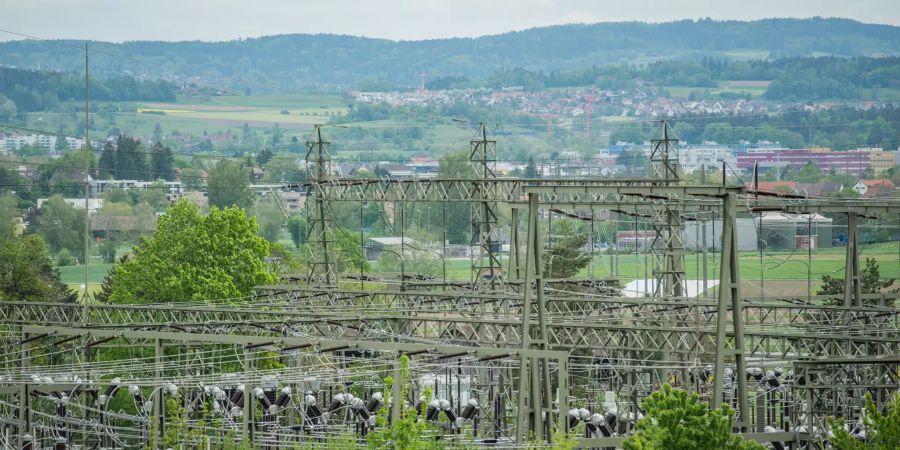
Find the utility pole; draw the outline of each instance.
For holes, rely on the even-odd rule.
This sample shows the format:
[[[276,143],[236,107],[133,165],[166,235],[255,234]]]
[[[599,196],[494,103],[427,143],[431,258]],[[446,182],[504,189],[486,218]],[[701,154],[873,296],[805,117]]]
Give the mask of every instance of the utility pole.
[[[89,288],[89,271],[90,229],[89,200],[90,187],[89,182],[89,173],[92,156],[92,152],[89,134],[89,63],[88,44],[85,43],[84,53],[85,69],[85,87],[84,110],[84,128],[85,148],[87,152],[87,157],[85,162],[84,185],[85,206],[84,219],[84,251],[83,256],[84,272],[83,311],[82,320],[84,324],[88,324],[89,304],[88,290]]]

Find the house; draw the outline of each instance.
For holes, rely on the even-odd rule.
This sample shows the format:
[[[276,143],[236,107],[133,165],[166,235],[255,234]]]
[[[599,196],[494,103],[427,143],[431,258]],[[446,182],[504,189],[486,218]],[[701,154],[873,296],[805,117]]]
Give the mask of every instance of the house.
[[[257,167],[253,167],[251,170],[251,182],[258,182],[262,179],[265,174],[265,173],[264,169]]]
[[[305,206],[306,197],[303,193],[299,192],[291,191],[287,191],[281,193],[282,200],[285,207],[289,212],[295,212],[300,210]]]
[[[875,188],[879,190],[887,189],[889,191],[895,190],[895,186],[893,182],[887,179],[877,179],[873,180],[861,180],[851,188],[862,196],[866,196],[870,189]]]
[[[807,196],[808,197],[822,197],[827,196],[830,194],[842,191],[844,188],[843,184],[836,182],[830,182],[828,183],[799,183],[795,189],[798,194]]]

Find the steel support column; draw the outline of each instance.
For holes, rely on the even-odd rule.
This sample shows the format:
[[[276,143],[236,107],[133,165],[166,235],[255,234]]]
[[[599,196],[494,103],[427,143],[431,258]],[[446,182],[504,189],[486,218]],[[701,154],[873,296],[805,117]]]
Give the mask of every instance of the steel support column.
[[[712,408],[721,407],[723,395],[725,356],[734,356],[736,364],[735,379],[737,386],[739,420],[736,425],[744,432],[749,416],[749,408],[747,395],[746,368],[743,340],[743,319],[739,286],[740,280],[737,246],[736,217],[736,196],[733,192],[725,195],[723,210],[723,225],[721,263],[719,291],[719,301],[717,311],[715,369]],[[734,339],[734,347],[727,349],[727,319],[729,307],[731,311]]]
[[[860,277],[858,239],[859,239],[858,222],[858,214],[855,212],[848,212],[848,225],[846,255],[844,274],[844,306],[849,307],[856,307],[861,306],[861,282]]]

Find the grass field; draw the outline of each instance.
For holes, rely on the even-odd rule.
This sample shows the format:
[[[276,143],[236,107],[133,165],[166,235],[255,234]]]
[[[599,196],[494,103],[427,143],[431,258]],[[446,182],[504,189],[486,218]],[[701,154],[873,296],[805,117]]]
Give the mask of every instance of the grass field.
[[[718,87],[709,88],[685,86],[666,86],[665,89],[674,97],[687,98],[691,92],[695,92],[698,96],[698,98],[702,98],[703,94],[717,95],[725,93],[729,93],[743,95],[749,95],[754,98],[762,97],[765,93],[767,88],[767,82],[758,82],[749,80],[747,81],[722,81],[718,82]]]
[[[158,122],[167,135],[175,131],[197,135],[229,130],[238,134],[244,123],[248,123],[252,128],[271,129],[276,123],[284,129],[306,129],[317,123],[326,123],[332,118],[346,113],[347,105],[344,99],[336,94],[306,93],[280,96],[221,96],[202,101],[189,98],[179,98],[177,103],[131,102],[97,102],[92,104],[94,128],[100,130],[118,128],[125,134],[150,135]],[[27,114],[27,127],[54,134],[61,123],[68,134],[81,132],[82,117],[74,112],[59,113],[41,112]],[[154,111],[163,113],[149,113]]]

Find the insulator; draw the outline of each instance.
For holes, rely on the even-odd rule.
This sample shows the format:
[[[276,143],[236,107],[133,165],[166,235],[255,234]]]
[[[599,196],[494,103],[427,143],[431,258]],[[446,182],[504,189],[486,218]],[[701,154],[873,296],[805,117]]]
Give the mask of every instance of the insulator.
[[[231,403],[235,405],[239,405],[243,404],[243,400],[244,394],[243,390],[235,390],[230,399]]]
[[[166,391],[170,396],[174,396],[177,394],[178,390],[177,386],[171,383],[166,386]]]
[[[371,413],[376,413],[381,407],[383,403],[383,397],[382,393],[376,391],[372,396],[366,406],[366,409]]]
[[[575,428],[581,420],[579,416],[579,410],[574,408],[569,410],[568,415],[568,426],[569,430]]]
[[[584,408],[580,408],[578,411],[579,415],[579,418],[584,421],[585,421],[589,420],[590,416],[590,411]]]
[[[478,410],[478,402],[474,399],[470,399],[467,403],[467,405],[464,409],[461,415],[464,419],[468,420],[472,420],[475,416]]]
[[[333,413],[339,409],[343,405],[345,398],[343,394],[338,394],[333,397],[331,404],[329,405],[328,412]]]
[[[618,415],[616,411],[607,411],[604,415],[605,419],[611,430],[615,428],[617,424],[618,419]]]
[[[102,395],[106,396],[108,398],[113,396],[115,392],[119,389],[119,385],[117,384],[110,384],[104,391]]]
[[[307,403],[305,410],[306,416],[312,419],[319,419],[323,414],[323,412],[317,403]]]
[[[444,412],[447,417],[449,421],[454,423],[457,421],[458,417],[455,412],[452,408],[449,408],[444,410]]]
[[[259,387],[257,387],[253,389],[253,395],[258,399],[260,399],[264,397],[265,393],[263,389]]]
[[[426,414],[426,420],[431,421],[436,420],[438,415],[440,411],[439,407],[441,403],[435,399],[429,402]]]
[[[291,394],[282,392],[279,396],[274,405],[280,408],[286,407],[285,406],[290,401],[291,397]]]

